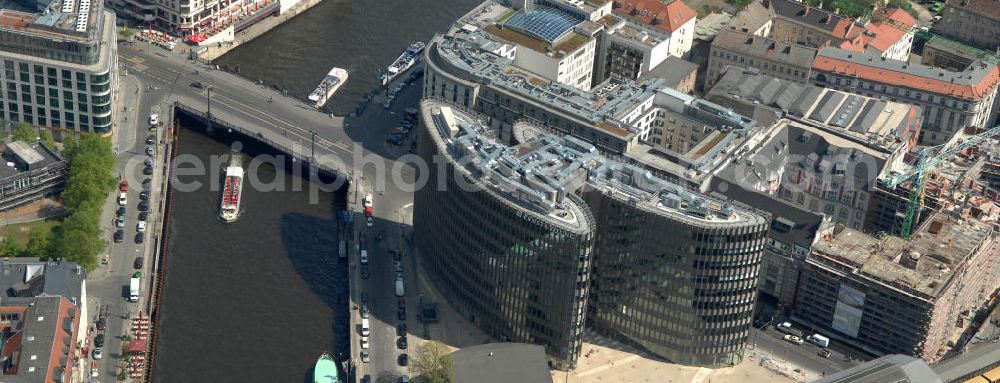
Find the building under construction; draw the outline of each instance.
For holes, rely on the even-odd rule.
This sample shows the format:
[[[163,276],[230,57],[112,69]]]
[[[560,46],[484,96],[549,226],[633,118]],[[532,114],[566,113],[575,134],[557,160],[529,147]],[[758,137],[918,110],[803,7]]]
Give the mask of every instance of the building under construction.
[[[930,361],[938,360],[960,336],[972,316],[987,302],[1000,282],[999,251],[992,226],[977,220],[962,219],[952,215],[939,213],[928,217],[908,241],[896,236],[875,237],[839,224],[823,224],[800,277],[793,318],[822,333],[878,355],[897,353],[912,355]]]

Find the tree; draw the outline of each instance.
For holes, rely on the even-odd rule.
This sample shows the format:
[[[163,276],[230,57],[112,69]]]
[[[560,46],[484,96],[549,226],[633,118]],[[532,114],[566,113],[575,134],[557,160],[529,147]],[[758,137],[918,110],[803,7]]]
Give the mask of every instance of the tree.
[[[52,150],[56,150],[56,143],[53,136],[49,130],[45,129],[46,130],[42,130],[40,138],[43,144]]]
[[[734,5],[737,9],[742,10],[744,9],[754,1],[755,0],[727,0],[730,4]]]
[[[50,253],[51,237],[51,232],[47,229],[37,227],[32,229],[29,234],[27,243],[24,250],[24,256],[43,259],[48,257]]]
[[[418,348],[411,361],[411,366],[416,374],[425,382],[430,383],[448,383],[455,382],[452,356],[449,347],[438,341],[432,341],[426,343]]]
[[[8,237],[4,237],[0,242],[0,256],[5,257],[18,257],[21,253],[21,248],[19,243],[15,239]]]
[[[29,142],[35,141],[38,137],[37,132],[26,122],[22,122],[18,126],[14,133],[14,140],[19,140]]]
[[[76,262],[88,270],[92,270],[98,263],[97,254],[105,250],[105,245],[99,225],[100,205],[89,204],[77,209],[64,220],[52,245],[52,256],[68,261]]]
[[[70,161],[77,148],[77,140],[75,135],[71,133],[67,132],[63,137],[63,149],[62,153],[64,158],[68,161]]]

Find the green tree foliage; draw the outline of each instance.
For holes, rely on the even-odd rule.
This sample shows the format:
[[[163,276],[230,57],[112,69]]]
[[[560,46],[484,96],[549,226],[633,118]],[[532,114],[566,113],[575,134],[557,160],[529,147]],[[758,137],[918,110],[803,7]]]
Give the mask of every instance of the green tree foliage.
[[[823,7],[828,10],[839,10],[839,14],[853,18],[858,18],[871,15],[877,4],[881,6],[881,0],[833,0]]]
[[[736,7],[740,10],[742,10],[746,8],[749,4],[753,3],[754,0],[725,0]]]
[[[450,351],[447,346],[440,342],[436,341],[432,341],[426,343],[418,348],[412,359],[411,366],[413,370],[423,382],[430,383],[449,383],[457,381],[454,376],[453,361]]]
[[[71,161],[72,157],[72,154],[75,154],[76,149],[78,146],[78,142],[76,136],[72,134],[67,133],[63,138],[62,142],[63,144],[63,148],[62,155],[67,161]]]
[[[19,140],[23,141],[32,142],[37,139],[38,135],[35,129],[25,122],[21,122],[16,129],[14,133],[14,140]]]
[[[112,153],[110,142],[94,134],[85,134],[77,141],[68,141],[66,145],[67,158],[69,159],[69,172],[62,196],[66,206],[71,211],[49,241],[50,257],[61,258],[67,261],[73,261],[90,270],[98,265],[98,254],[105,249],[105,243],[100,226],[100,213],[106,197],[116,186],[117,180],[114,175],[115,159]]]
[[[12,238],[7,237],[0,240],[0,256],[5,257],[18,257],[21,253],[21,249],[20,245],[17,241]]]
[[[105,244],[99,224],[100,210],[100,205],[88,204],[84,207],[76,210],[65,219],[58,230],[58,234],[53,242],[51,257],[57,258],[78,263],[90,271],[97,266],[98,262],[97,254],[105,250]]]
[[[56,143],[53,136],[49,130],[46,129],[42,131],[40,138],[42,143],[49,148],[56,151]]]
[[[27,243],[25,247],[23,255],[27,257],[40,258],[44,259],[48,257],[51,251],[51,233],[49,229],[45,228],[34,228],[29,234]]]

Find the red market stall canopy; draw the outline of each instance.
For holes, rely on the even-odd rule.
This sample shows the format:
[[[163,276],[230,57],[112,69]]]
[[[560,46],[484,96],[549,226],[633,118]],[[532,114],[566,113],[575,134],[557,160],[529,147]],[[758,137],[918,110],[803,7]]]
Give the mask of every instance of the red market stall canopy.
[[[144,341],[138,340],[133,340],[129,342],[129,351],[134,354],[137,353],[144,353],[146,350],[146,344]]]
[[[187,40],[192,43],[196,43],[194,44],[200,43],[206,40],[207,38],[208,37],[202,35],[196,34],[192,34],[187,37]]]

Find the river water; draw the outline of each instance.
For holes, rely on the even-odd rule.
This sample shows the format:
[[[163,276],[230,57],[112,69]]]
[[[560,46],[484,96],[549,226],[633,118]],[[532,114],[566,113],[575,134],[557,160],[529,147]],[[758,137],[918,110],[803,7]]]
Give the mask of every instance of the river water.
[[[252,80],[260,80],[287,90],[290,96],[305,98],[334,65],[349,71],[349,80],[327,104],[336,114],[349,114],[364,96],[380,85],[377,79],[379,68],[385,69],[412,41],[429,41],[434,34],[443,32],[459,17],[479,4],[481,0],[325,0],[312,9],[218,59],[216,63],[233,70],[239,69],[239,73]]]
[[[159,325],[154,376],[156,382],[311,382],[311,369],[317,357],[324,351],[347,353],[347,266],[337,255],[338,229],[337,211],[342,210],[343,192],[315,193],[315,203],[311,202],[308,183],[280,168],[265,164],[255,169],[247,161],[244,166],[263,183],[286,191],[260,192],[247,183],[242,194],[243,214],[237,222],[227,225],[217,219],[221,171],[201,175],[177,176],[180,183],[200,182],[203,186],[196,191],[174,193],[169,248],[165,261],[165,287],[158,315]],[[229,153],[230,143],[219,130],[213,137],[190,129],[181,129],[179,153],[189,155],[209,165],[211,156]],[[265,152],[266,148],[247,145],[244,151],[248,157]],[[303,191],[293,191],[297,183]],[[224,165],[205,167],[221,169]]]
[[[349,340],[346,304],[348,275],[345,264],[337,259],[337,206],[343,202],[342,192],[321,194],[318,203],[312,204],[306,191],[259,192],[247,187],[243,194],[245,214],[234,225],[224,225],[215,218],[219,193],[205,188],[199,191],[174,193],[171,239],[166,260],[165,287],[159,313],[159,328],[154,376],[156,382],[311,382],[311,368],[321,351],[346,352]],[[392,62],[412,40],[427,41],[437,32],[446,30],[454,20],[478,4],[480,0],[325,0],[314,8],[220,58],[217,63],[248,77],[288,90],[290,96],[304,98],[334,65],[349,69],[349,82],[326,104],[339,114],[348,114],[365,95],[377,87],[377,71]],[[179,150],[205,160],[210,156],[229,152],[229,141],[182,128]],[[258,172],[261,179],[272,179],[286,170],[263,166]],[[220,182],[209,175],[179,177],[181,181]],[[247,145],[252,155],[266,150]],[[285,177],[290,187],[294,177]]]

